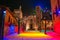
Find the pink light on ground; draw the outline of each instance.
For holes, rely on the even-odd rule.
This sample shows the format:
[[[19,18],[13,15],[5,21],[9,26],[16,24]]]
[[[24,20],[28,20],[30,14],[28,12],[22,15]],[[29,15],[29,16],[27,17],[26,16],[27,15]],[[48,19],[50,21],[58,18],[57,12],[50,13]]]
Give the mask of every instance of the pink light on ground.
[[[48,32],[47,34],[52,37],[51,40],[60,40],[60,37],[57,33],[53,32]]]

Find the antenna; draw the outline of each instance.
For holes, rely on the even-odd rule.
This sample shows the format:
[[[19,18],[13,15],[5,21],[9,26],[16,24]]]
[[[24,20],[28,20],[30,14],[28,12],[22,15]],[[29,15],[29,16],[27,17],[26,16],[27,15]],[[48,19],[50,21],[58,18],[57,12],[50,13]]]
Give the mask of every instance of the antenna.
[[[21,4],[19,8],[20,10],[21,8]]]

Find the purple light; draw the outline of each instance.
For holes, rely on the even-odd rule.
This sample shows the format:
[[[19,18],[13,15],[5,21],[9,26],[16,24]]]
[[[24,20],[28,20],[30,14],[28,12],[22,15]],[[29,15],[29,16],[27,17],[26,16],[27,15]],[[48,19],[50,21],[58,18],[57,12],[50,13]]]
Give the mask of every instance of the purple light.
[[[60,11],[57,12],[60,13]]]

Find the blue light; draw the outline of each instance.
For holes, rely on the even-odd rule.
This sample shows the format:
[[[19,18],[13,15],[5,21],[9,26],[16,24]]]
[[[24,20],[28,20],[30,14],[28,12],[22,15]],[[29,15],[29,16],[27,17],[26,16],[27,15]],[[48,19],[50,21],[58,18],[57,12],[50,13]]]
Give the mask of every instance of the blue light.
[[[39,6],[43,9],[44,9],[44,5],[40,2],[35,2],[34,7]]]
[[[6,11],[3,11],[3,13],[6,13]]]
[[[6,14],[6,11],[3,11],[5,17]]]
[[[10,25],[9,32],[9,34],[13,34],[14,32],[14,28],[15,30],[14,25]]]
[[[52,15],[52,12],[50,12],[50,15]]]

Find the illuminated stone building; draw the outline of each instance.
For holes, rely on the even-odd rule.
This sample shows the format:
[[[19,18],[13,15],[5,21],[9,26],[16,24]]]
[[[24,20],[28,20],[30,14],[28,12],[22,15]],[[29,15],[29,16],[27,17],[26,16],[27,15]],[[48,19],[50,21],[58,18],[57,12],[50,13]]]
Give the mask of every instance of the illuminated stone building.
[[[36,13],[37,21],[40,25],[41,17],[41,10],[40,6],[36,6]]]
[[[26,27],[26,31],[30,31],[28,30],[32,31],[30,30],[35,31],[38,31],[38,26],[36,22],[36,15],[32,16],[34,15],[31,15],[27,17]],[[29,28],[32,27],[32,29]],[[31,27],[31,25],[32,25],[32,26]],[[33,30],[33,29],[34,29],[35,30]]]
[[[14,9],[14,15],[16,18],[17,19],[22,19],[23,18],[23,14],[21,9],[21,5],[19,8],[20,9]]]
[[[42,26],[41,25],[42,14],[40,6],[36,6],[36,23],[38,28]]]

